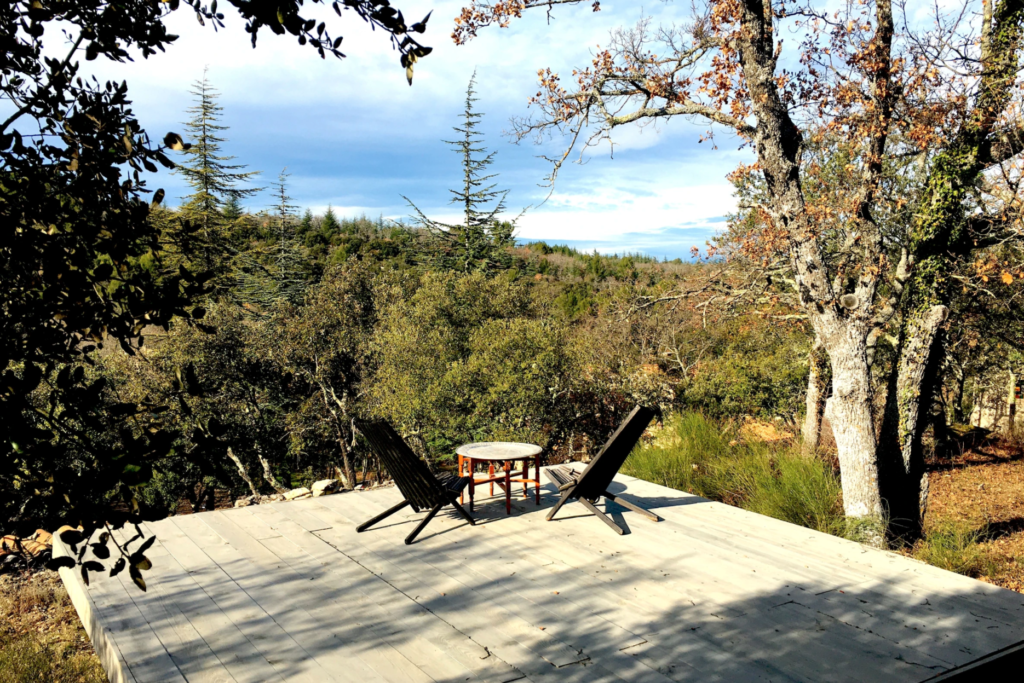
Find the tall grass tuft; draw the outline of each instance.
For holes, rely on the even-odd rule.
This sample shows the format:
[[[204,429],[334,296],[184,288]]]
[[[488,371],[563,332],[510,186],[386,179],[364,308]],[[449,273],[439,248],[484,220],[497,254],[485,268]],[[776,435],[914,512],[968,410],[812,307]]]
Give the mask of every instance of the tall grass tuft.
[[[841,486],[838,477],[827,463],[803,456],[796,448],[756,442],[741,442],[730,424],[719,424],[699,413],[685,412],[670,416],[653,444],[635,449],[622,469],[626,474],[831,534],[847,535],[847,524],[842,513]]]
[[[966,522],[947,522],[929,529],[914,550],[915,557],[937,567],[976,578],[994,573],[995,568],[992,560],[981,544],[990,539],[987,527],[978,528]]]

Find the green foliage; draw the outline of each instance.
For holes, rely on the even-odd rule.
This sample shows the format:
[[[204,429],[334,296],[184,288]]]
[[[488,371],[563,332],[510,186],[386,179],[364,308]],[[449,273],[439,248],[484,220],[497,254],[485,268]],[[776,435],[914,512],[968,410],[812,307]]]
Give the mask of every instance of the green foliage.
[[[764,443],[743,441],[729,424],[715,422],[699,413],[685,412],[668,417],[653,446],[637,448],[630,456],[623,469],[625,473],[653,482],[733,505],[782,520],[828,533],[844,535],[847,527],[842,514],[841,489],[838,477],[826,463],[803,455],[788,447],[774,447]]]
[[[693,346],[706,345],[702,360],[694,369],[688,381],[684,383],[683,403],[718,418],[742,415],[752,415],[764,417],[783,416],[793,417],[802,411],[808,373],[806,338],[800,330],[766,330],[758,326],[732,322],[728,322],[711,330],[689,328],[682,333]]]
[[[481,275],[430,274],[424,275],[411,297],[397,297],[386,309],[373,343],[379,364],[369,392],[375,411],[415,437],[421,446],[433,456],[450,456],[452,447],[468,440],[499,438],[541,441],[557,412],[557,404],[570,363],[563,329],[553,322],[535,318],[526,286],[506,276],[488,279]]]
[[[575,282],[566,286],[562,292],[554,301],[554,305],[567,319],[575,319],[592,312],[597,303],[594,294],[593,290],[589,284],[584,282]]]
[[[0,92],[7,103],[0,127],[0,294],[3,319],[0,328],[0,491],[3,516],[15,529],[83,522],[87,534],[107,519],[119,526],[136,520],[134,490],[177,437],[176,425],[162,421],[161,405],[125,403],[108,393],[105,379],[85,372],[102,346],[129,349],[141,344],[143,331],[202,316],[190,304],[206,293],[204,278],[165,259],[162,238],[150,217],[150,200],[140,174],[174,166],[166,151],[189,149],[179,135],[170,132],[156,145],[135,118],[126,84],[91,78],[77,58],[118,62],[166,51],[176,39],[164,23],[180,4],[130,0],[113,4],[73,1],[54,3],[18,0],[0,5],[0,73]],[[294,36],[300,43],[341,58],[340,42],[323,23],[314,38],[299,5],[291,0],[249,3],[232,0],[253,43],[264,28]],[[345,7],[387,34],[406,62],[430,53],[409,32],[395,8],[366,0],[354,0]],[[223,16],[213,8],[185,5],[202,23],[223,29]],[[114,514],[97,490],[116,492],[133,512]],[[184,220],[177,240],[180,246],[201,238],[195,225]],[[163,190],[152,195],[153,205],[163,201]]]
[[[323,217],[320,228],[323,233],[328,236],[333,236],[341,231],[341,226],[331,206],[329,205]]]

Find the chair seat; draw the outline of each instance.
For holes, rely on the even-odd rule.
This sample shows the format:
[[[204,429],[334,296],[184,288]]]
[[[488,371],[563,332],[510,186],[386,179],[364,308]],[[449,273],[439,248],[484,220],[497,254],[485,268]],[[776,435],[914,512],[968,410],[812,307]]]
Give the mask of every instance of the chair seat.
[[[577,472],[569,467],[560,466],[546,469],[545,473],[552,482],[561,490],[564,488],[575,484],[579,476]]]
[[[447,492],[456,494],[460,493],[468,486],[473,478],[468,476],[461,477],[448,472],[445,472],[437,475],[438,482],[444,487]]]

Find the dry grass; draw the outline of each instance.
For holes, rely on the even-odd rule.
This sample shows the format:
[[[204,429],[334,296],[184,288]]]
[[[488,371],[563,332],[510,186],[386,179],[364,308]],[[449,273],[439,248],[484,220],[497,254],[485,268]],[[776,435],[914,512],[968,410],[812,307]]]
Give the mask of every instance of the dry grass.
[[[107,679],[76,612],[56,572],[44,570],[34,573],[0,575],[0,683],[46,682],[51,683],[106,683]]]

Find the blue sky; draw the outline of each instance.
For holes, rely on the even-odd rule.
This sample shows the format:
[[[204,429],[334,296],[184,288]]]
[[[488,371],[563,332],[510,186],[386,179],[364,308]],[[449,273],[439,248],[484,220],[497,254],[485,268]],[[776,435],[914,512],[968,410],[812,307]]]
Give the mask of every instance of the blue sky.
[[[752,156],[727,135],[720,135],[717,150],[697,141],[705,126],[682,121],[617,131],[614,159],[606,148],[592,151],[584,165],[566,165],[550,198],[542,183],[550,168],[538,155],[558,153],[563,140],[513,145],[502,134],[512,116],[528,115],[527,101],[536,91],[537,70],[549,66],[568,78],[573,66],[588,64],[597,45],[607,44],[610,29],[634,24],[644,13],[665,24],[685,21],[689,3],[603,2],[601,13],[593,14],[587,6],[558,8],[550,26],[541,13],[528,14],[508,29],[488,29],[467,46],[454,46],[449,36],[462,1],[395,0],[408,19],[415,20],[434,10],[424,42],[435,51],[417,65],[414,85],[409,87],[389,43],[346,12],[342,19],[324,13],[344,39],[348,60],[320,60],[310,48],[266,31],[253,51],[240,19],[228,8],[226,29],[216,33],[199,25],[183,6],[170,20],[170,30],[182,38],[163,55],[122,65],[87,63],[101,77],[127,79],[140,121],[155,139],[170,129],[181,133],[191,85],[208,66],[210,82],[220,91],[228,140],[224,150],[263,175],[261,185],[273,182],[282,168],[289,168],[291,193],[299,205],[320,212],[330,203],[339,214],[403,218],[410,214],[401,195],[406,195],[430,216],[442,220],[455,218],[448,192],[461,175],[457,156],[441,140],[452,138],[472,71],[478,69],[478,110],[486,115],[482,127],[488,148],[499,150],[493,167],[500,187],[509,189],[508,204],[513,215],[526,206],[533,206],[518,223],[520,240],[539,239],[607,252],[638,251],[659,257],[687,257],[692,246],[703,246],[735,205],[725,175]],[[188,191],[179,178],[162,173],[150,180],[150,188],[165,187],[171,205]],[[272,202],[265,193],[245,202],[252,211]],[[326,9],[314,5],[313,17]]]

